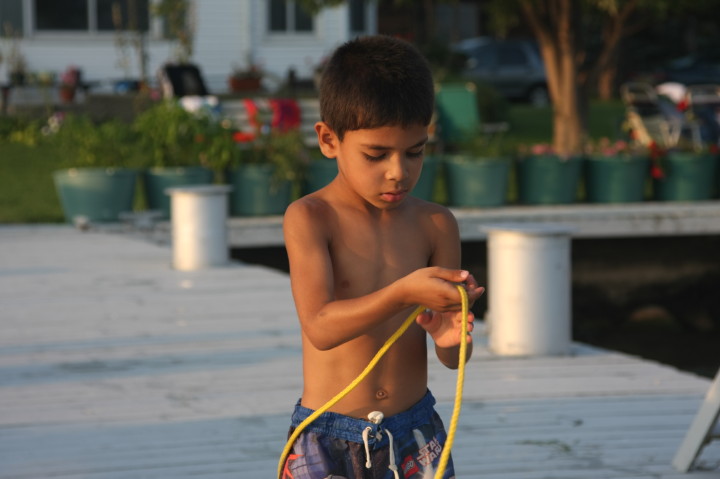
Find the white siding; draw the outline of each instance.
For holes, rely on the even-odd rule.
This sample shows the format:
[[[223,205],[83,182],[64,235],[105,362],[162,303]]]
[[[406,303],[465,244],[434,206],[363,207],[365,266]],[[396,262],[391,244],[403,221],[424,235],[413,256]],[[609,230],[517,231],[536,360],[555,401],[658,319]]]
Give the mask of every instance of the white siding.
[[[269,73],[268,87],[285,78],[289,68],[294,68],[300,77],[311,77],[313,67],[337,46],[351,38],[347,5],[324,10],[317,16],[315,32],[309,34],[269,35],[267,29],[267,0],[195,0],[195,40],[193,62],[199,65],[213,93],[225,91],[227,77],[234,66],[245,66],[249,56]],[[119,55],[113,34],[87,36],[31,36],[22,40],[20,49],[27,59],[30,71],[53,71],[59,74],[70,65],[80,66],[86,80],[108,82],[128,76],[138,78],[139,70],[133,50],[129,50],[131,57],[127,74],[118,66]],[[153,77],[162,64],[172,59],[173,47],[171,42],[155,39],[148,39],[148,74]],[[376,5],[373,1],[369,5],[368,34],[376,31]],[[3,82],[8,76],[3,63],[0,67],[0,78]]]
[[[243,32],[251,23],[247,17],[251,0],[205,0],[197,3],[195,10],[196,16],[195,48],[193,60],[200,68],[211,92],[217,92],[225,88],[225,82],[234,65],[241,66],[245,64],[247,47],[243,43]]]

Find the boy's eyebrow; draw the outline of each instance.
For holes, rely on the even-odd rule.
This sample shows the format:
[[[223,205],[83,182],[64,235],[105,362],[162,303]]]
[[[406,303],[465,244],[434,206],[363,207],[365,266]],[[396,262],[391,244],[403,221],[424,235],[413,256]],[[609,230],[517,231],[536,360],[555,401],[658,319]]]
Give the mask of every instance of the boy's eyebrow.
[[[391,149],[391,147],[382,145],[372,144],[362,144],[359,146],[366,148],[374,150],[386,150]],[[419,147],[425,145],[428,141],[429,138],[426,136],[424,139],[413,145],[407,149],[411,149]]]

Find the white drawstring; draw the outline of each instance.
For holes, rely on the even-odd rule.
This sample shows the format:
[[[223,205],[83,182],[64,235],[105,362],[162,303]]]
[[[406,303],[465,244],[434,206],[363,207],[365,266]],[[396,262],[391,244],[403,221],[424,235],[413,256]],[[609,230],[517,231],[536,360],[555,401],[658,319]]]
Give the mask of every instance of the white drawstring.
[[[389,452],[390,456],[389,461],[389,469],[393,471],[395,479],[400,479],[398,468],[395,462],[395,458],[393,437],[389,430],[384,430],[388,434],[389,442]],[[371,458],[369,444],[369,435],[372,430],[373,429],[369,426],[363,430],[362,435],[366,456],[366,468],[368,469],[372,468]],[[379,425],[384,418],[383,412],[374,411],[368,414],[368,420],[374,424]],[[375,437],[376,440],[382,440],[382,435],[379,429]]]
[[[370,469],[372,466],[370,455],[368,436],[369,432],[372,431],[372,428],[368,426],[363,430],[362,435],[364,445],[366,454],[366,463],[365,465],[367,469]]]
[[[387,433],[389,440],[390,456],[389,465],[389,469],[393,471],[395,479],[400,479],[399,475],[398,468],[395,462],[395,457],[393,441],[393,437],[390,431],[386,429],[385,432]]]

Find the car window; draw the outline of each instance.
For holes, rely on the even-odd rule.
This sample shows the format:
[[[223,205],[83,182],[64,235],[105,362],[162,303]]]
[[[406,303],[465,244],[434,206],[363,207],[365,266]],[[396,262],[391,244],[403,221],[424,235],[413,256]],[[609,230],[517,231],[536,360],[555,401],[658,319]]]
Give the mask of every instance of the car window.
[[[498,52],[498,65],[505,67],[512,67],[525,66],[529,63],[525,52],[520,45],[504,44],[506,45],[499,45]]]
[[[469,59],[468,67],[475,69],[477,68],[482,69],[488,69],[495,63],[495,51],[493,45],[481,45],[471,50],[468,55]]]

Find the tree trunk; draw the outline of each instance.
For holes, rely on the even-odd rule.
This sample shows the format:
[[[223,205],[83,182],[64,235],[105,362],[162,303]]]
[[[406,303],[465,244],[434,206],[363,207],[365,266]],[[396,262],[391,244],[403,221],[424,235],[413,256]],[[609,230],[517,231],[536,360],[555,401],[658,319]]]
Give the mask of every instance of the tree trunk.
[[[613,63],[613,65],[601,71],[599,75],[597,89],[598,87],[598,96],[600,100],[607,101],[614,97],[615,90],[614,86],[617,69],[617,65]]]
[[[573,0],[556,0],[549,5],[544,2],[534,2],[523,0],[521,4],[525,17],[534,32],[539,44],[545,66],[549,91],[553,108],[553,135],[552,146],[556,153],[562,156],[576,155],[581,153],[585,136],[584,122],[581,113],[578,88],[578,71],[574,41],[575,37],[573,17]]]
[[[603,48],[593,68],[589,73],[588,80],[590,86],[596,86],[600,99],[605,100],[612,98],[614,91],[614,84],[619,54],[619,46],[623,36],[628,32],[627,23],[630,16],[635,10],[637,6],[637,0],[628,0],[618,12],[609,12],[609,17],[604,26],[603,31]]]

